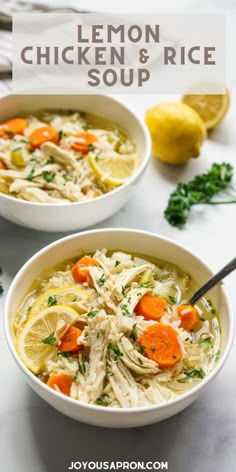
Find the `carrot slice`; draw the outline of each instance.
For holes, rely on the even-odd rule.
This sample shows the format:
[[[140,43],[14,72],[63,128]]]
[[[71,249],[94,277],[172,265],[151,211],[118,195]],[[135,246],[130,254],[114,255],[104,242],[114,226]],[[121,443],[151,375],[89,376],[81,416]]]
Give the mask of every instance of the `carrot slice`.
[[[77,283],[83,283],[88,281],[89,277],[89,272],[88,267],[91,266],[99,266],[100,264],[97,260],[92,258],[88,256],[84,256],[72,267],[71,272],[74,279]]]
[[[136,306],[134,311],[137,315],[142,316],[146,319],[149,320],[159,321],[159,320],[166,312],[168,305],[168,303],[163,298],[151,295],[145,294],[140,300]]]
[[[178,306],[176,307],[176,311],[178,316],[181,320],[181,322],[180,326],[187,331],[189,331],[195,328],[199,322],[200,318],[196,308],[191,305],[181,305],[183,306]]]
[[[44,127],[37,128],[29,135],[29,139],[32,147],[34,149],[39,148],[43,143],[49,141],[58,144],[59,140],[58,135],[58,133],[53,127],[49,126],[42,126]]]
[[[64,335],[61,339],[61,343],[59,347],[59,351],[62,352],[67,351],[65,352],[70,352],[75,353],[82,349],[83,345],[77,343],[77,338],[81,335],[82,331],[74,326],[70,326]]]
[[[69,396],[72,383],[72,377],[71,377],[68,375],[61,373],[59,374],[54,374],[50,376],[47,382],[47,385],[56,391],[58,387],[62,393],[65,395]]]
[[[76,151],[81,153],[86,154],[89,152],[90,148],[90,146],[98,140],[96,136],[94,134],[87,132],[82,132],[75,135],[74,136],[76,137],[76,141],[75,141],[71,144],[71,148]]]
[[[173,366],[178,362],[179,362],[182,356],[181,350],[178,341],[178,334],[176,330],[170,326],[159,323],[150,326],[144,331],[139,340],[141,346],[145,347],[145,354],[148,358],[153,360],[158,363],[160,368],[169,368]]]
[[[26,120],[22,118],[15,118],[10,120],[9,120],[0,124],[0,137],[2,137],[10,139],[16,134],[23,134],[24,129],[28,126],[28,124]]]
[[[6,170],[7,168],[4,163],[0,160],[0,170]]]

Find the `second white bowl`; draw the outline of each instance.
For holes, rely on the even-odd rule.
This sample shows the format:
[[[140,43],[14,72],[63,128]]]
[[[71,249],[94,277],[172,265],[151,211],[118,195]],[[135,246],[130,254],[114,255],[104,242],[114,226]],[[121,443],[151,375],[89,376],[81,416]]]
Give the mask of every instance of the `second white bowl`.
[[[78,202],[66,204],[46,204],[24,201],[0,193],[0,215],[17,224],[38,230],[49,231],[75,231],[96,224],[115,214],[127,201],[138,182],[143,175],[148,163],[151,148],[149,135],[145,126],[139,118],[129,109],[112,97],[100,95],[8,95],[0,100],[0,122],[26,112],[33,112],[40,109],[77,110],[95,114],[104,118],[126,131],[129,136],[133,139],[137,146],[137,151],[141,160],[141,164],[138,170],[129,178],[125,184],[106,194],[96,199],[83,202]]]

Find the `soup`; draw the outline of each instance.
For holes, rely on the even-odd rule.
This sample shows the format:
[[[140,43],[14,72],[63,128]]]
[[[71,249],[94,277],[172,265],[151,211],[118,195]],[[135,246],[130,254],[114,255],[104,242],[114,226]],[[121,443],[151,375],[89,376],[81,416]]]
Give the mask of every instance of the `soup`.
[[[179,396],[195,386],[211,372],[220,355],[220,328],[217,313],[210,300],[204,299],[192,308],[187,301],[198,285],[189,276],[171,263],[152,259],[142,255],[128,254],[119,250],[109,251],[103,249],[91,254],[82,255],[78,260],[66,261],[34,280],[16,313],[14,327],[17,351],[25,365],[49,387],[78,401],[101,406],[122,408],[129,407],[141,407],[153,404],[161,404]]]
[[[33,115],[27,115],[22,118],[14,118],[0,124],[0,192],[27,201],[52,204],[80,202],[97,198],[121,185],[135,172],[139,165],[139,160],[136,150],[136,146],[123,130],[101,118],[94,115],[71,111],[41,111]]]

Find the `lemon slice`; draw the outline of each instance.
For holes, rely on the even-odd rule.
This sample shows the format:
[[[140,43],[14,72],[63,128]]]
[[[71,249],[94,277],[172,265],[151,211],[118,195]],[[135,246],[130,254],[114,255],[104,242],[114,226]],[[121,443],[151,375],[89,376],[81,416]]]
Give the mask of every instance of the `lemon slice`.
[[[90,152],[87,157],[89,163],[97,177],[101,179],[105,183],[116,187],[122,185],[134,172],[139,166],[140,162],[136,154],[130,154],[114,156],[105,153],[101,153],[97,156]]]
[[[38,313],[49,306],[60,305],[68,305],[74,308],[75,310],[80,311],[76,305],[78,301],[85,300],[90,300],[90,295],[87,291],[75,286],[64,286],[66,287],[56,288],[48,290],[38,297],[33,304],[29,313],[29,320],[33,317]]]
[[[58,337],[60,331],[62,335],[66,328],[78,319],[78,313],[73,309],[67,306],[59,305],[49,307],[43,310],[27,322],[16,341],[16,347],[19,355],[24,363],[33,373],[37,374],[41,372],[44,368],[46,360],[54,356],[57,350],[57,349],[54,345],[54,335]],[[45,341],[49,336],[52,338],[51,343],[45,343]]]
[[[201,117],[205,124],[208,129],[212,129],[219,125],[224,118],[228,110],[230,103],[230,94],[227,88],[225,94],[207,95],[184,95],[182,98],[182,102],[192,107]]]

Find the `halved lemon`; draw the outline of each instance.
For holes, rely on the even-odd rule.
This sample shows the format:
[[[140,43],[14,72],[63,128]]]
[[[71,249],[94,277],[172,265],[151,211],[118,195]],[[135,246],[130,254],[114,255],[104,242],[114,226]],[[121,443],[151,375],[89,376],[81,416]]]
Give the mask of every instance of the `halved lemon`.
[[[57,350],[53,340],[59,335],[58,330],[63,334],[65,330],[77,320],[79,316],[75,310],[67,306],[59,305],[53,306],[43,310],[28,321],[19,335],[16,341],[16,347],[19,355],[24,363],[33,373],[38,374],[43,371],[45,365],[45,361],[53,357]]]
[[[230,103],[230,96],[229,91],[227,88],[225,94],[205,95],[184,95],[181,101],[193,108],[200,116],[204,122],[207,129],[212,129],[219,125],[224,118],[228,110]]]
[[[78,287],[72,286],[64,286],[66,287],[56,288],[48,290],[38,297],[33,304],[29,313],[29,320],[33,317],[38,313],[49,306],[60,305],[68,305],[75,309],[79,311],[78,306],[77,308],[76,303],[82,300],[89,300],[90,296],[87,291]]]
[[[137,154],[129,154],[114,156],[116,155],[110,155],[105,153],[101,153],[97,156],[90,152],[87,157],[89,163],[97,177],[101,179],[105,183],[116,187],[122,185],[134,172],[139,166],[140,162],[138,158]]]

